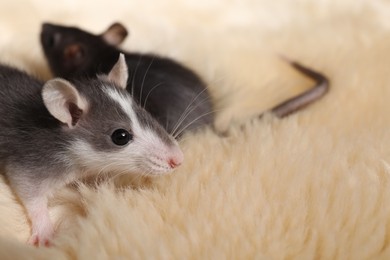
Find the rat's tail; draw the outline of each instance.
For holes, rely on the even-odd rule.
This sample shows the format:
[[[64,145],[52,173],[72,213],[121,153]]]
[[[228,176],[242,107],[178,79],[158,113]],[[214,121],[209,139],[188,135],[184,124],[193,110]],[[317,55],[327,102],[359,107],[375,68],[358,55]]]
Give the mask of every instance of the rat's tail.
[[[316,84],[310,89],[281,103],[269,110],[273,114],[280,118],[282,118],[294,113],[302,109],[316,101],[322,97],[328,92],[329,88],[329,81],[327,77],[320,73],[306,67],[297,62],[288,59],[284,57],[281,57],[297,70],[306,76],[314,80]],[[228,136],[228,132],[220,132],[214,128],[215,132],[222,137]],[[264,115],[264,113],[257,117],[261,119]]]
[[[275,114],[277,117],[282,118],[300,110],[305,107],[309,105],[319,99],[327,93],[329,89],[329,81],[326,76],[320,73],[306,67],[298,63],[299,62],[292,61],[284,57],[281,57],[288,62],[297,70],[303,74],[314,80],[316,84],[310,89],[303,93],[289,99],[276,106],[271,109],[271,113]]]

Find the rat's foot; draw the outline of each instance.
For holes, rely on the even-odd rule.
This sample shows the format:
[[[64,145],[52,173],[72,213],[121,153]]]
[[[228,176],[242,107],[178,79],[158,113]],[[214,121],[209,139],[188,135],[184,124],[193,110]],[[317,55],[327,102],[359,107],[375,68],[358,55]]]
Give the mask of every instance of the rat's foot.
[[[41,246],[49,246],[51,245],[51,241],[54,235],[54,230],[51,222],[46,220],[47,221],[40,221],[39,223],[33,222],[32,229],[32,234],[28,241],[28,244],[33,245],[38,247]]]
[[[29,201],[25,204],[28,214],[29,212],[30,220],[32,225],[31,230],[32,230],[32,234],[29,240],[28,239],[28,244],[36,246],[50,246],[54,233],[54,229],[51,221],[49,215],[46,198],[41,199],[37,199]]]

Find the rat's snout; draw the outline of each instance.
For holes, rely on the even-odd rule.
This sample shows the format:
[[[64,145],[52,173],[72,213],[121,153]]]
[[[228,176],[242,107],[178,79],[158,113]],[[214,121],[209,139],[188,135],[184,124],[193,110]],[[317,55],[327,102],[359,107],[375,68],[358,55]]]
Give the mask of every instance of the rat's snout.
[[[172,169],[176,168],[181,165],[184,159],[184,156],[181,150],[179,148],[176,152],[175,150],[175,154],[168,159],[168,163],[169,165]]]
[[[154,175],[158,175],[167,173],[179,167],[183,163],[184,157],[183,153],[177,144],[173,146],[163,146],[159,148],[155,149],[147,149],[148,157],[145,161],[147,167],[147,171],[151,172]],[[152,152],[152,154],[149,153]]]

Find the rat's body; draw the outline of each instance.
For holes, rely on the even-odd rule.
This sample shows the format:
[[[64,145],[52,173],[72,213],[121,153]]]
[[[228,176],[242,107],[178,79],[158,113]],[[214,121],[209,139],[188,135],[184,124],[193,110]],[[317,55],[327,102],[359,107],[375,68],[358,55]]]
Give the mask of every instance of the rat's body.
[[[194,72],[173,60],[155,55],[126,52],[126,61],[129,67],[129,79],[127,85],[127,89],[132,95],[135,100],[155,117],[168,132],[179,136],[185,131],[195,129],[203,125],[213,125],[214,112],[210,97],[205,84]],[[99,35],[92,34],[74,27],[61,26],[46,23],[42,25],[41,41],[44,52],[53,73],[57,76],[68,78],[76,78],[80,76],[88,76],[92,77],[99,73],[106,73],[117,58],[120,52],[118,45],[124,40],[128,33],[124,26],[118,23],[114,23],[106,31]],[[299,110],[323,96],[328,91],[328,81],[324,76],[297,63],[291,62],[292,66],[304,74],[314,79],[316,83],[314,88],[288,100],[270,110],[274,114],[279,117],[283,117]]]
[[[53,229],[48,215],[47,198],[54,190],[78,178],[92,174],[105,173],[123,173],[159,175],[170,171],[182,163],[183,156],[175,140],[143,109],[137,105],[125,90],[127,77],[126,66],[122,55],[110,73],[94,79],[76,81],[71,83],[62,79],[52,79],[44,85],[37,80],[18,70],[0,65],[0,164],[14,190],[25,206],[32,223],[32,236],[29,243],[36,244],[47,244],[53,233]]]

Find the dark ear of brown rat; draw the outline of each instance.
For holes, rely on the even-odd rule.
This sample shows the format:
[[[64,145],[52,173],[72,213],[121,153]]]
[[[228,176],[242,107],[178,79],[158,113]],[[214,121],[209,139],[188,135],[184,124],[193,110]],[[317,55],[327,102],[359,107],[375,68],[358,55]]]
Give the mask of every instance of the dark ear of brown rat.
[[[121,44],[125,39],[127,37],[128,33],[127,29],[121,24],[117,22],[109,26],[106,31],[104,31],[101,35],[102,39],[108,44],[113,46],[117,46]]]
[[[84,52],[83,47],[79,44],[71,44],[67,46],[66,46],[63,53],[63,56],[66,62],[71,62],[75,65],[81,64],[83,61],[85,53]]]

